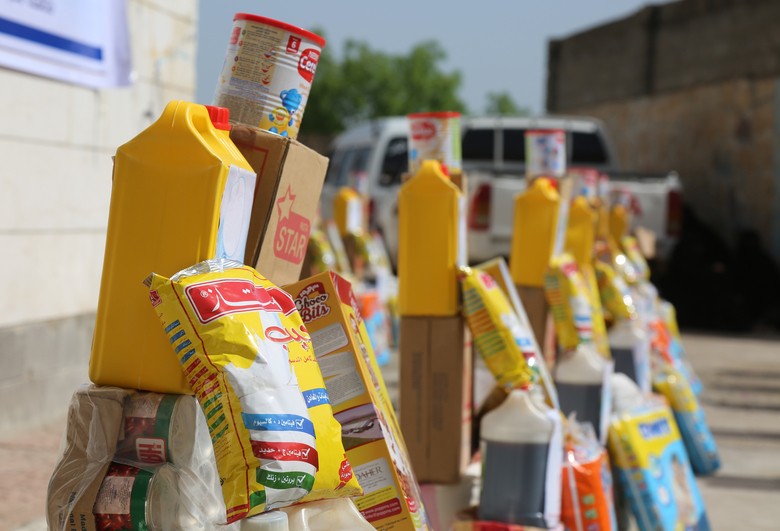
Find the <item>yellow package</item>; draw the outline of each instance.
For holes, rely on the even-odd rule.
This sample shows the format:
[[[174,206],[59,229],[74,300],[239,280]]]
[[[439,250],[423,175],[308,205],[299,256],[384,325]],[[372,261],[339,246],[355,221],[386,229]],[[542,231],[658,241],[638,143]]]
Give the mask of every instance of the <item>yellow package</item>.
[[[429,529],[420,491],[411,464],[406,446],[381,372],[379,368],[357,300],[349,282],[335,273],[327,272],[284,287],[291,294],[311,336],[337,418],[341,423],[343,440],[349,460],[364,491],[364,495],[353,500],[364,518],[376,529],[382,531],[417,531]]]
[[[587,289],[588,298],[591,306],[593,329],[593,341],[597,352],[607,359],[611,358],[611,353],[608,339],[603,306],[601,302],[595,270],[591,264],[587,264],[582,266],[580,270]]]
[[[473,338],[473,344],[500,386],[507,388],[514,388],[540,382],[537,354],[534,344],[531,331],[521,325],[515,312],[495,279],[485,272],[469,268],[460,268],[460,274],[463,291],[463,311]]]
[[[614,418],[610,426],[608,447],[615,466],[616,480],[625,493],[640,531],[655,531],[706,530],[710,529],[702,498],[695,479],[687,453],[671,411],[665,404],[647,404],[622,413]]]
[[[626,236],[622,239],[621,244],[627,257],[631,262],[636,270],[639,277],[645,280],[650,280],[651,272],[647,262],[639,247],[637,240],[631,236]]]
[[[342,477],[353,475],[340,442],[340,426],[333,416],[306,330],[291,297],[248,266],[225,260],[208,260],[181,272],[168,279],[152,273],[147,280],[151,301],[182,367],[183,372],[207,417],[227,510],[227,521],[231,522],[274,508],[289,505],[312,493],[318,498],[340,487],[345,490],[332,496],[352,495],[356,489],[346,489]]]
[[[542,387],[545,392],[548,403],[553,409],[560,409],[556,389],[539,346],[534,335],[525,309],[513,282],[507,265],[503,257],[499,257],[475,266],[475,268],[490,275],[496,282],[518,318],[522,327],[526,332],[530,342],[530,346],[538,362],[537,367],[541,379]]]
[[[628,286],[623,278],[616,274],[615,270],[608,264],[597,260],[595,265],[595,269],[599,293],[603,305],[605,309],[610,315],[613,320],[632,319],[636,318],[636,309]]]
[[[571,255],[565,253],[552,258],[550,266],[545,276],[545,295],[551,307],[559,345],[565,350],[575,349],[580,343],[592,343],[594,338],[593,323],[593,313],[586,283]]]

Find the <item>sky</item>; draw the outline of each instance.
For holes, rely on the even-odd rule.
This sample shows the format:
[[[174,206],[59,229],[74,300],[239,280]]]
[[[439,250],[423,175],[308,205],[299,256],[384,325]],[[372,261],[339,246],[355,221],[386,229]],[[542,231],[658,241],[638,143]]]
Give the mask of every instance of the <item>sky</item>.
[[[250,0],[200,0],[196,98],[199,103],[210,104],[224,59],[234,13],[246,12],[274,19],[307,29],[323,28],[327,43],[323,53],[334,53],[340,59],[346,40],[353,39],[366,42],[372,49],[393,54],[406,54],[418,43],[437,40],[447,53],[447,59],[441,66],[445,72],[460,71],[462,75],[460,96],[472,114],[484,112],[490,92],[508,92],[518,106],[529,108],[534,115],[543,113],[545,105],[547,44],[550,39],[565,37],[609,21],[625,17],[653,2],[648,0],[398,0],[379,2],[368,0],[298,0],[294,2]],[[316,92],[316,73],[311,91]]]

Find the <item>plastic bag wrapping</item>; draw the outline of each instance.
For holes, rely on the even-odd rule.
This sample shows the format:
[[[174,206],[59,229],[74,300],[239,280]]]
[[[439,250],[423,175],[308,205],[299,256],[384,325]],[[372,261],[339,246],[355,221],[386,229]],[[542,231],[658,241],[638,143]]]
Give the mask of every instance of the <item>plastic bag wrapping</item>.
[[[147,392],[133,392],[125,399],[123,428],[114,458],[114,462],[148,470],[161,463],[170,463],[176,478],[176,524],[192,530],[208,530],[226,524],[226,509],[207,419],[194,396],[162,394]]]
[[[505,388],[521,387],[542,381],[539,367],[540,355],[535,349],[531,331],[524,328],[498,284],[488,273],[470,268],[461,268],[459,273],[463,290],[463,310],[469,328],[473,336],[474,346],[496,379],[499,385]]]
[[[360,513],[352,500],[345,498],[304,503],[281,509],[287,514],[290,531],[329,531],[336,530],[373,531],[374,527]]]
[[[47,503],[47,517],[50,529],[59,531],[72,530],[104,531],[145,526],[150,529],[230,530],[238,527],[225,525],[225,508],[205,418],[192,396],[137,392],[111,387],[83,385],[74,393],[69,412],[65,448],[50,481]]]
[[[69,531],[83,528],[89,531],[96,529],[92,515],[92,507],[99,488],[113,457],[122,425],[123,404],[128,392],[117,388],[98,388],[87,384],[79,387],[72,397],[69,408],[65,439],[63,450],[49,482],[47,496],[47,515],[48,529],[56,531]]]
[[[698,475],[708,475],[714,473],[720,466],[720,460],[715,440],[707,423],[704,412],[687,379],[683,374],[671,365],[666,365],[658,371],[654,378],[653,384],[655,389],[666,398],[670,405],[679,429],[694,471]]]
[[[251,268],[239,263],[222,260],[209,260],[180,272],[169,280],[154,274],[147,279],[151,300],[207,419],[227,509],[228,522],[294,503],[310,494],[314,499],[355,495],[362,492],[347,460],[340,437],[341,427],[335,419],[308,333],[290,296]]]
[[[604,531],[617,530],[617,525],[613,497],[613,484],[608,455],[597,439],[591,424],[577,424],[575,416],[571,416],[565,424],[565,430],[562,505],[561,521],[570,531],[587,531],[593,529]]]
[[[700,493],[684,446],[671,410],[661,397],[643,394],[627,376],[617,373],[613,378],[615,412],[610,426],[609,441],[610,456],[615,466],[616,482],[627,498],[640,531],[676,531],[680,529],[696,531],[709,531],[710,527]]]

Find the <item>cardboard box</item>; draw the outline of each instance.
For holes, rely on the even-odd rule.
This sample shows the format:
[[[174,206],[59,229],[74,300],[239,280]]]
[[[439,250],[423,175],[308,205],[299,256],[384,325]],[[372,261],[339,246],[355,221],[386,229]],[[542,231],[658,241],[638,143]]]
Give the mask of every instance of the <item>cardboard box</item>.
[[[445,317],[402,317],[400,327],[400,409],[401,425],[418,479],[422,482],[443,483],[456,483],[460,481],[471,459],[472,387],[472,349],[470,335],[461,316]]]
[[[328,164],[328,160],[295,140],[252,127],[241,125],[234,125],[229,136],[258,175],[248,233],[245,263],[252,266],[278,286],[297,281],[300,275]]]
[[[283,287],[293,298],[309,333],[335,416],[342,426],[342,438],[348,459],[365,494],[353,499],[361,513],[378,530],[408,530],[427,529],[427,519],[421,495],[391,402],[351,286],[345,279],[331,271]]]

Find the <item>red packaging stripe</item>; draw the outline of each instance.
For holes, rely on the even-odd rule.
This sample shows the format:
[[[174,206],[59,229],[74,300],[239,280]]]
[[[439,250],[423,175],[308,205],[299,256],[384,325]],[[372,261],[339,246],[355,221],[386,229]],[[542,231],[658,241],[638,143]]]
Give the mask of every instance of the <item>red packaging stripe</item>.
[[[317,450],[310,446],[302,443],[290,443],[258,441],[252,440],[251,442],[253,453],[257,458],[281,461],[295,461],[308,463],[319,470],[318,455]]]

